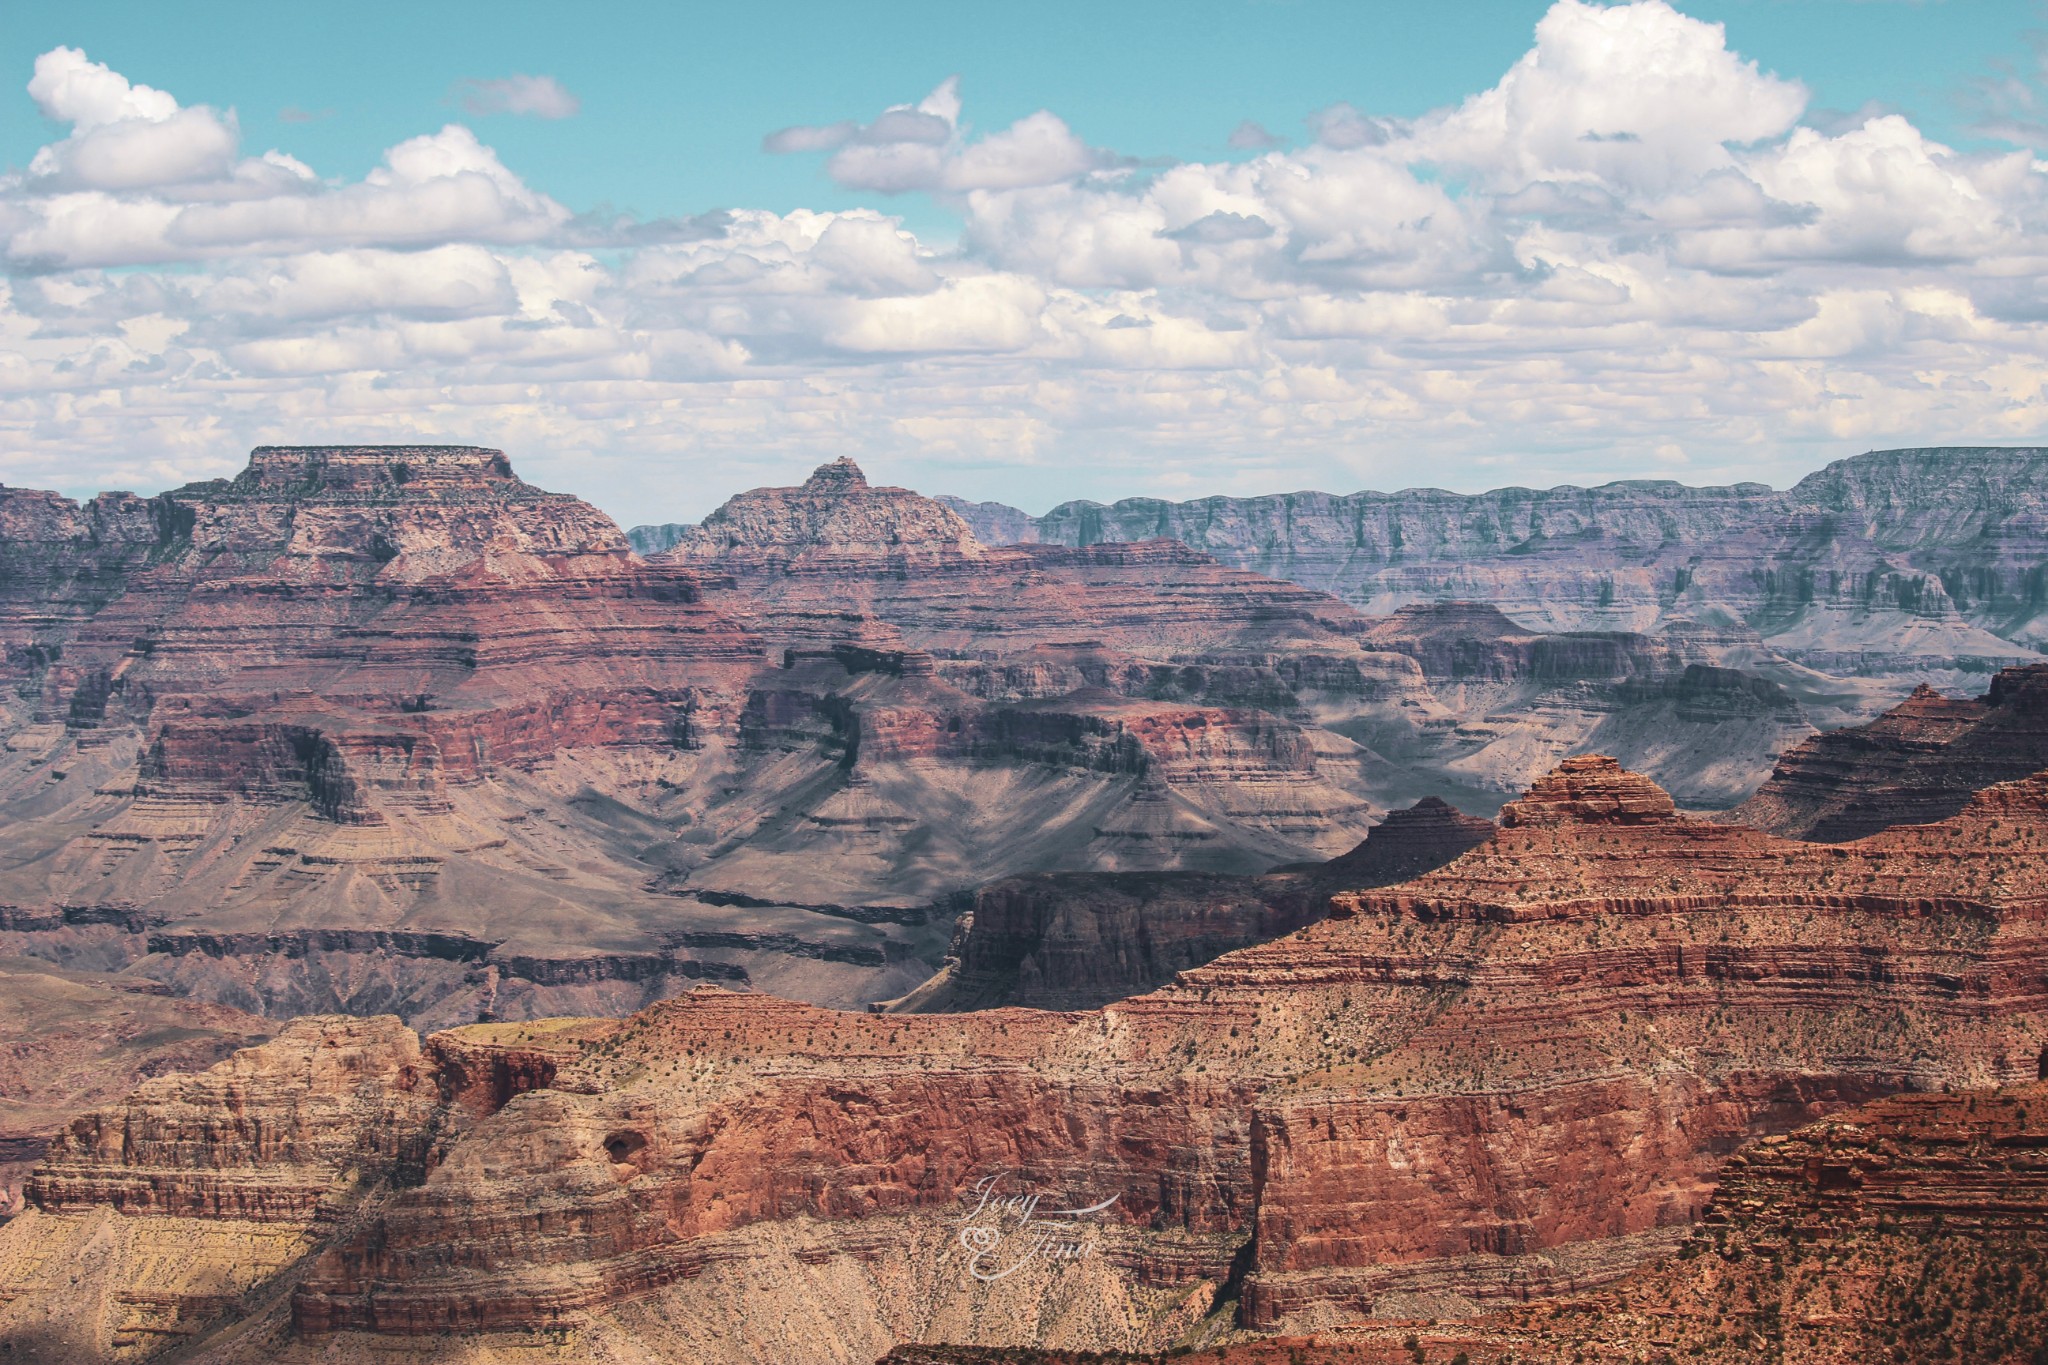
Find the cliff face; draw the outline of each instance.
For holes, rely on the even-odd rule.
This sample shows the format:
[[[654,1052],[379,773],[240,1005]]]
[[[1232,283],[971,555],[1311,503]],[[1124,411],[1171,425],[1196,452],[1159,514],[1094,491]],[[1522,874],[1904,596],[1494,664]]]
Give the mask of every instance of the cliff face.
[[[1930,676],[1949,687],[2033,652],[2048,634],[2048,602],[2037,580],[2048,516],[2041,487],[2048,450],[1960,447],[1876,452],[1833,464],[1780,493],[1754,483],[1713,489],[1637,480],[1594,488],[1508,489],[1467,496],[1426,489],[1341,496],[1313,493],[1172,503],[1149,499],[1065,504],[1036,519],[996,505],[952,504],[985,540],[1077,545],[1169,536],[1233,564],[1308,585],[1377,611],[1419,600],[1460,599],[1490,603],[1530,626],[1549,630],[1650,629],[1672,617],[1733,619],[1749,624],[1778,652],[1825,673]]]
[[[2048,925],[2048,782],[1992,787],[1950,820],[1827,847],[1681,817],[1660,790],[1605,760],[1569,763],[1508,807],[1498,833],[1448,866],[1402,885],[1336,895],[1331,919],[1187,970],[1170,987],[1083,1014],[857,1015],[707,988],[565,1041],[545,1063],[487,1064],[476,1052],[501,1035],[462,1029],[426,1051],[466,1049],[465,1082],[435,1092],[480,1096],[460,1128],[430,1146],[425,1173],[331,1237],[290,1295],[298,1341],[275,1359],[350,1359],[415,1336],[424,1354],[451,1331],[481,1360],[547,1331],[580,1351],[681,1352],[702,1360],[835,1360],[909,1339],[1155,1350],[1179,1340],[1223,1288],[1247,1326],[1284,1329],[1597,1287],[1682,1244],[1738,1147],[1886,1093],[2031,1082],[2048,1038],[2048,983],[2038,970]],[[1058,1235],[1092,1248],[988,1292],[966,1267],[1016,1229],[958,1240],[990,1175],[1050,1208],[1094,1210]],[[30,1189],[48,1202],[0,1232],[0,1258],[104,1219],[69,1201],[173,1183],[134,1172],[135,1150],[82,1141]],[[118,1214],[117,1243],[195,1216],[190,1201]],[[48,1299],[13,1291],[0,1315],[55,1310]],[[516,1075],[542,1084],[483,1113]],[[774,1337],[786,1305],[805,1326],[800,1340]]]
[[[53,493],[0,487],[0,679],[17,686],[59,659],[73,629],[121,594],[129,575],[146,566],[153,553],[176,533],[174,524],[163,520],[163,506],[125,493],[107,493],[82,505]]]
[[[1474,1318],[1433,1320],[1425,1307],[1406,1320],[1356,1321],[1303,1337],[1247,1342],[1176,1356],[1203,1365],[1396,1365],[1416,1358],[1484,1363],[1686,1359],[1714,1362],[1783,1361],[1791,1365],[1847,1365],[1886,1360],[2031,1361],[2048,1332],[2048,1086],[2033,1084],[1998,1090],[1886,1097],[1782,1136],[1761,1139],[1731,1159],[1700,1224],[1674,1252],[1602,1291]],[[884,1365],[1111,1365],[1157,1358],[921,1344],[896,1348]]]
[[[1871,723],[1814,736],[1784,753],[1764,787],[1723,818],[1793,837],[1833,842],[1859,837],[1893,825],[1930,823],[1956,813],[1979,788],[2024,778],[2048,766],[2048,664],[2001,670],[1982,698],[1953,700],[1924,687]]]

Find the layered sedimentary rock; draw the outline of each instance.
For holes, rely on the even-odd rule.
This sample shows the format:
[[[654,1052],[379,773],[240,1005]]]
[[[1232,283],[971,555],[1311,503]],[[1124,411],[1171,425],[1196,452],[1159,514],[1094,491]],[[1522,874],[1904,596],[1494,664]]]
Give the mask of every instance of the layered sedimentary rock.
[[[1699,1228],[1673,1258],[1593,1297],[1518,1312],[1478,1334],[1497,1355],[1528,1352],[1669,1353],[1675,1358],[1733,1362],[1767,1358],[1802,1363],[1950,1359],[2028,1361],[2048,1338],[2048,1086],[2034,1084],[1987,1092],[1910,1095],[1881,1100],[1788,1135],[1757,1143],[1733,1158]]]
[[[1585,631],[1548,634],[1523,628],[1488,603],[1444,602],[1406,606],[1373,622],[1361,638],[1369,648],[1412,659],[1422,675],[1428,701],[1422,705],[1362,707],[1332,724],[1376,753],[1423,774],[1477,809],[1495,808],[1480,794],[1513,792],[1568,753],[1609,752],[1656,776],[1688,806],[1718,808],[1747,795],[1758,781],[1758,755],[1778,753],[1812,733],[1814,723],[1839,723],[1850,700],[1800,680],[1749,631],[1670,619],[1655,633]],[[1799,682],[1803,699],[1774,677]]]
[[[363,1220],[391,1190],[416,1184],[444,1142],[521,1091],[546,1082],[577,1025],[552,1025],[503,1038],[483,1029],[473,1038],[427,1045],[395,1019],[329,1017],[295,1019],[270,1043],[247,1049],[197,1075],[166,1075],[146,1082],[124,1101],[79,1116],[62,1132],[28,1184],[28,1203],[0,1257],[0,1339],[44,1362],[146,1359],[224,1327],[276,1304],[310,1252]]]
[[[586,504],[524,484],[500,452],[458,447],[262,448],[239,477],[89,506],[9,495],[26,549],[58,566],[60,584],[9,577],[6,601],[48,608],[21,618],[0,763],[0,930],[10,947],[76,966],[139,972],[188,994],[268,1013],[392,1011],[422,1025],[562,1012],[621,1013],[703,980],[748,984],[841,1006],[902,996],[941,962],[962,897],[1010,874],[1083,870],[1247,875],[1344,852],[1385,808],[1441,791],[1482,814],[1565,754],[1600,746],[1656,772],[1686,805],[1732,803],[1839,698],[1772,682],[1789,669],[1746,630],[1668,622],[1657,633],[1532,633],[1492,610],[1442,603],[1375,619],[1320,593],[1224,565],[1173,540],[1076,546],[988,546],[940,502],[869,484],[849,461],[827,465],[802,487],[743,493],[651,560]]]
[[[1178,973],[1232,950],[1278,937],[1325,917],[1333,893],[1393,884],[1432,872],[1484,842],[1496,829],[1491,821],[1465,815],[1438,798],[1426,798],[1412,807],[1391,812],[1354,849],[1325,863],[1288,866],[1257,877],[1186,873],[1067,873],[1005,879],[978,890],[945,970],[894,1008],[919,1011],[981,1009],[1012,1005],[1057,1009],[1091,1008],[1165,984]]]
[[[164,519],[162,506],[127,493],[106,493],[81,505],[54,493],[0,487],[0,679],[18,684],[59,659],[73,629],[120,594],[130,574],[148,565],[150,554],[175,536],[175,524]]]
[[[150,976],[187,993],[281,1015],[337,1008],[445,1021],[583,1009],[624,1012],[701,979],[768,980],[826,1000],[894,993],[928,973],[918,957],[944,930],[866,924],[792,905],[745,908],[678,900],[653,884],[676,865],[667,850],[742,842],[789,785],[773,773],[749,785],[737,733],[757,675],[771,664],[758,637],[706,602],[698,575],[635,558],[614,525],[583,503],[524,484],[495,450],[384,448],[262,448],[237,479],[190,486],[150,501],[148,560],[24,676],[27,714],[0,757],[0,807],[12,839],[0,862],[0,928],[21,951]]]
[[[1893,825],[1927,823],[1956,813],[1979,788],[2025,777],[2048,766],[2048,664],[2001,670],[1983,696],[1969,700],[1951,699],[1924,687],[1876,721],[1815,736],[1785,752],[1765,785],[1724,818],[1793,837],[1831,842],[1856,838]]]
[[[1066,503],[1035,519],[996,504],[949,503],[987,539],[1079,545],[1169,536],[1237,565],[1313,587],[1374,610],[1449,598],[1489,602],[1531,626],[1551,630],[1650,629],[1671,616],[1736,618],[1755,628],[1778,651],[1825,673],[1930,677],[1953,689],[1995,666],[2032,653],[2048,635],[2039,571],[2048,532],[2042,477],[2048,454],[2039,448],[1958,447],[1875,452],[1830,465],[1781,493],[1757,484],[1697,489],[1666,481],[1628,481],[1594,488],[1504,489],[1468,496],[1435,490],[1207,498],[1181,504],[1135,497],[1114,504]]]
[[[665,1352],[707,1360],[850,1358],[914,1339],[1155,1351],[1188,1337],[1222,1300],[1250,1329],[1318,1329],[1357,1318],[1469,1312],[1495,1299],[1588,1290],[1679,1246],[1703,1213],[1731,1152],[1885,1093],[2031,1082],[2048,1039],[2048,779],[1991,787],[1951,819],[1836,846],[1801,843],[1679,816],[1666,795],[1607,760],[1572,761],[1505,809],[1498,833],[1445,868],[1399,886],[1338,894],[1331,919],[1183,972],[1172,986],[1091,1012],[904,1016],[845,1013],[708,987],[568,1040],[547,1062],[503,1071],[544,1080],[434,1145],[421,1183],[395,1191],[330,1240],[289,1294],[298,1345],[265,1344],[281,1359],[347,1359],[404,1343],[484,1361],[522,1351],[541,1334],[582,1354]],[[126,1191],[139,1179],[122,1152],[84,1146],[62,1163],[64,1189]],[[0,1229],[0,1258],[105,1217],[64,1203]],[[174,1215],[135,1210],[110,1225],[119,1245]],[[441,1055],[497,1035],[461,1029],[425,1049]],[[1015,1277],[984,1282],[972,1268],[1023,1255]],[[1062,1219],[1046,1243],[1017,1214]],[[789,1305],[801,1335],[779,1336]]]
[[[1169,539],[1075,547],[983,544],[947,506],[901,489],[871,488],[849,464],[829,465],[799,489],[759,489],[736,497],[686,534],[666,558],[730,577],[750,603],[748,620],[796,663],[856,629],[864,652],[989,702],[1030,701],[1086,712],[1096,691],[1128,700],[1259,709],[1317,725],[1324,769],[1339,786],[1401,804],[1446,787],[1485,810],[1566,753],[1600,746],[1651,767],[1691,802],[1723,806],[1750,791],[1770,756],[1811,731],[1800,701],[1748,668],[1784,666],[1749,633],[1675,622],[1657,636],[1592,632],[1566,637],[1530,632],[1489,608],[1449,603],[1372,620],[1319,594],[1226,567]],[[1326,825],[1346,823],[1328,793],[1274,791],[1270,798]],[[1814,714],[1831,719],[1842,700],[1808,689]]]
[[[2048,1333],[2048,1088],[2037,1084],[1991,1090],[1880,1099],[1785,1135],[1761,1140],[1732,1157],[1698,1227],[1673,1253],[1599,1292],[1472,1318],[1359,1321],[1303,1338],[1245,1342],[1179,1356],[1206,1365],[1382,1365],[1459,1356],[1480,1363],[1691,1360],[1831,1365],[1948,1359],[2028,1362]],[[891,1365],[1079,1365],[1077,1354],[932,1345],[900,1347],[883,1359]],[[1134,1365],[1157,1356],[1091,1357]]]
[[[203,1069],[234,1049],[265,1037],[275,1025],[238,1011],[176,998],[156,983],[94,973],[67,972],[30,959],[0,958],[0,1099],[0,1221],[20,1210],[21,1180],[44,1155],[50,1141],[78,1111],[125,1096],[141,1079],[167,1072]]]

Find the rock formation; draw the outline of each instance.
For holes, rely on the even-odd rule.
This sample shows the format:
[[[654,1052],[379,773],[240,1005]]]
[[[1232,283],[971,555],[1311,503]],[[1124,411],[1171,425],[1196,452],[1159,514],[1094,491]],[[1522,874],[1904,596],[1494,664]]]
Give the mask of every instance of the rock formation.
[[[626,1011],[694,980],[766,977],[829,1000],[894,992],[922,977],[918,925],[883,930],[798,908],[689,907],[649,885],[673,864],[660,852],[678,837],[743,838],[774,786],[715,814],[706,795],[732,786],[737,730],[755,678],[769,664],[759,638],[705,602],[697,575],[634,558],[615,526],[582,502],[523,484],[494,450],[389,448],[261,448],[237,479],[190,486],[153,499],[148,563],[128,566],[120,591],[35,657],[22,683],[32,709],[0,760],[0,805],[13,845],[0,861],[0,927],[21,952],[151,976],[185,993],[270,1013],[390,1009],[439,1022],[576,1009]]]
[[[1974,792],[1996,783],[2018,780],[2048,767],[2048,664],[2002,670],[1981,698],[1955,701],[1923,686],[1904,702],[1869,724],[1819,734],[1785,752],[1764,787],[1722,818],[1792,837],[1833,842],[1857,838],[1894,825],[1930,823],[1960,811]]]
[[[956,948],[945,970],[893,1007],[905,1011],[962,1010],[1014,1006],[1048,1009],[1091,1008],[1165,984],[1178,973],[1240,947],[1267,941],[1324,918],[1333,893],[1390,885],[1432,872],[1485,841],[1496,827],[1432,797],[1387,815],[1355,848],[1325,863],[1293,865],[1256,877],[1190,873],[1061,873],[1004,879],[979,889],[957,935]]]
[[[915,1015],[848,1013],[706,986],[622,1021],[523,1033],[505,1026],[459,1029],[363,1071],[348,1113],[379,1115],[376,1146],[351,1160],[386,1183],[271,1295],[247,1298],[246,1329],[213,1357],[344,1360],[393,1349],[498,1360],[543,1339],[585,1356],[638,1351],[712,1361],[848,1359],[914,1340],[1158,1351],[1190,1333],[1222,1299],[1247,1328],[1294,1331],[1597,1288],[1682,1245],[1741,1146],[1885,1094],[2032,1082],[2048,1042],[2048,983],[2039,970],[2048,924],[2048,778],[1989,787],[1951,818],[1836,846],[1685,818],[1656,787],[1607,760],[1578,759],[1536,783],[1480,847],[1416,881],[1336,895],[1330,919],[1182,972],[1172,986],[1094,1011]],[[112,1145],[110,1131],[178,1134],[183,1090],[153,1082],[124,1117],[87,1120],[28,1188],[32,1211],[0,1231],[0,1331],[32,1320],[54,1335],[88,1312],[22,1268],[100,1229],[113,1251],[85,1303],[119,1300],[142,1247],[237,1209],[215,1173],[252,1161],[325,1162],[229,1137]],[[292,1132],[290,1095],[329,1093],[312,1076],[245,1105],[263,1132]],[[1067,1208],[1053,1240],[1016,1242],[1002,1216]],[[1029,1248],[1015,1277],[983,1282],[968,1267]],[[977,1189],[1024,1202],[975,1208]]]
[[[1659,775],[1685,805],[1723,806],[1748,793],[1773,756],[1852,703],[1773,655],[1750,630],[1667,621],[1658,632],[1531,632],[1490,607],[1438,603],[1371,618],[1325,595],[1220,563],[1173,540],[1084,546],[986,544],[947,506],[830,463],[799,488],[742,493],[650,560],[585,503],[524,484],[499,452],[454,446],[259,449],[243,474],[144,499],[112,493],[86,505],[7,489],[0,625],[12,688],[0,703],[1,949],[162,981],[182,993],[266,1014],[392,1011],[423,1025],[568,1012],[623,1013],[704,980],[756,986],[839,1006],[902,996],[942,962],[963,897],[1007,875],[1087,871],[1242,876],[1342,853],[1384,808],[1440,793],[1481,814],[1565,755],[1599,747]],[[1092,984],[1046,982],[1042,998],[1095,1002],[1305,917],[1253,896],[1178,947],[1136,953]]]
[[[1504,489],[1469,496],[1434,490],[1207,498],[1181,504],[1136,497],[1108,506],[1074,501],[1034,519],[1002,505],[949,502],[984,538],[1076,546],[1170,536],[1229,563],[1317,588],[1376,612],[1417,601],[1460,599],[1490,603],[1535,629],[1650,629],[1673,617],[1737,620],[1755,628],[1772,649],[1803,667],[1846,679],[1867,674],[1933,680],[1951,691],[1974,683],[1972,674],[2034,655],[2048,636],[2048,599],[2040,593],[2038,568],[2048,536],[2047,449],[1960,447],[1875,452],[1835,463],[1779,493],[1759,484],[1697,489],[1666,481],[1627,481],[1594,488]]]
[[[1359,1321],[1305,1337],[1256,1340],[1175,1355],[1199,1365],[1391,1365],[1416,1359],[1477,1362],[1662,1361],[1747,1362],[1762,1359],[1805,1365],[1945,1359],[2030,1362],[2048,1330],[2048,1084],[1996,1089],[1880,1099],[1782,1136],[1761,1139],[1731,1159],[1698,1227],[1674,1253],[1600,1291],[1472,1318]],[[1149,1365],[1158,1355],[1092,1355],[1024,1349],[930,1345],[898,1347],[883,1365]]]
[[[51,1140],[78,1111],[123,1097],[142,1079],[168,1072],[204,1069],[237,1047],[265,1038],[274,1025],[234,1010],[173,997],[156,983],[96,973],[67,972],[30,959],[0,957],[0,1125],[0,1222],[19,1211],[22,1178],[42,1159]]]
[[[1810,734],[1815,723],[1840,723],[1846,701],[1804,688],[1804,701],[1769,675],[1788,676],[1789,665],[1771,655],[1751,632],[1671,619],[1655,634],[1591,631],[1547,634],[1525,629],[1491,605],[1456,601],[1409,605],[1373,622],[1361,638],[1368,648],[1413,660],[1424,686],[1398,703],[1354,707],[1335,726],[1382,756],[1426,778],[1433,793],[1449,793],[1476,810],[1488,810],[1558,760],[1574,752],[1606,752],[1655,775],[1687,806],[1719,808],[1747,795],[1757,783],[1755,754],[1777,753]]]

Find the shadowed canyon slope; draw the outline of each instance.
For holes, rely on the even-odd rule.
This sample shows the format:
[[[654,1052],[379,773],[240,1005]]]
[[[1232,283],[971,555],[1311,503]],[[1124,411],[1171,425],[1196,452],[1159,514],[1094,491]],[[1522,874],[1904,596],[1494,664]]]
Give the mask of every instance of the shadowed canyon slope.
[[[1187,971],[1169,987],[1087,1013],[855,1014],[706,986],[625,1020],[469,1026],[421,1041],[392,1021],[300,1020],[272,1043],[198,1077],[162,1078],[73,1125],[27,1187],[31,1210],[0,1230],[0,1328],[33,1335],[48,1359],[137,1358],[167,1339],[212,1333],[209,1359],[519,1358],[541,1343],[591,1356],[651,1353],[705,1360],[857,1360],[916,1339],[1153,1351],[1180,1341],[1222,1302],[1248,1327],[1322,1330],[1363,1316],[1408,1317],[1611,1282],[1683,1243],[1741,1145],[1887,1093],[2032,1082],[2048,1048],[2048,779],[1992,786],[1946,820],[1826,846],[1683,817],[1649,780],[1593,757],[1571,759],[1503,809],[1497,833],[1444,867],[1397,886],[1338,894],[1330,919]],[[976,1279],[968,1263],[1020,1252],[1003,1223],[972,1224],[976,1183],[988,1177],[1051,1208],[1086,1209],[1085,1255],[1031,1256],[1000,1280]],[[171,1244],[186,1248],[175,1275],[150,1272]],[[242,1122],[209,1123],[230,1092]],[[262,1247],[227,1264],[209,1247]]]
[[[1075,545],[1170,536],[1227,562],[1313,587],[1378,612],[1416,601],[1459,599],[1489,602],[1534,629],[1652,629],[1674,617],[1751,627],[1778,654],[1825,674],[1926,677],[1953,689],[2000,664],[2033,655],[2048,637],[2048,448],[1957,447],[1875,452],[1829,465],[1782,492],[1757,484],[1696,488],[1669,481],[1630,481],[1590,488],[1504,489],[1468,496],[1433,490],[1208,498],[1181,503],[1135,497],[1112,505],[1068,502],[1035,519],[1007,506],[948,500],[984,539]]]
[[[1850,840],[1893,825],[1927,823],[1954,814],[1982,787],[2023,778],[2048,767],[2048,664],[2001,670],[1981,698],[1954,700],[1925,687],[1873,722],[1817,735],[1785,752],[1764,787],[1722,818],[1793,837],[1824,841]]]
[[[1865,699],[1773,656],[1748,630],[1669,621],[1657,632],[1532,633],[1489,607],[1447,603],[1372,618],[1324,594],[1219,563],[1178,543],[988,546],[939,501],[869,483],[848,460],[823,466],[803,487],[742,493],[663,554],[644,559],[586,503],[523,483],[500,452],[462,447],[263,447],[242,474],[145,499],[113,493],[84,503],[0,488],[0,729],[0,946],[73,967],[155,979],[180,993],[266,1014],[391,1011],[425,1025],[566,1013],[620,1014],[708,979],[841,1006],[902,996],[939,966],[964,897],[1004,875],[1080,870],[1251,875],[1350,849],[1383,809],[1442,791],[1481,813],[1564,754],[1599,745],[1655,773],[1689,804],[1726,805],[1749,793],[1775,754]],[[1194,959],[1168,952],[1131,979],[1139,987]]]
[[[1256,877],[1193,873],[1061,873],[1003,879],[980,889],[956,933],[956,949],[941,972],[892,1008],[904,1011],[965,1010],[1014,1005],[1059,1009],[1091,1008],[1165,984],[1179,972],[1235,949],[1277,937],[1323,918],[1333,893],[1392,885],[1435,870],[1487,840],[1496,827],[1432,797],[1390,814],[1356,848],[1325,863],[1285,866]]]

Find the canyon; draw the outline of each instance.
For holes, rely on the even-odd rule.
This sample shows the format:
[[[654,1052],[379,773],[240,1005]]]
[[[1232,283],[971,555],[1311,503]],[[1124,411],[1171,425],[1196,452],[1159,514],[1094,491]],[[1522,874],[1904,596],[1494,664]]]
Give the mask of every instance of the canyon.
[[[53,1359],[142,1358],[167,1339],[205,1343],[209,1359],[365,1359],[405,1341],[470,1360],[514,1359],[548,1341],[582,1355],[665,1353],[705,1360],[854,1360],[919,1339],[1077,1349],[1162,1350],[1210,1327],[1318,1334],[1360,1319],[1463,1320],[1533,1295],[1585,1296],[1684,1251],[1732,1158],[1766,1170],[1771,1138],[1876,1099],[2032,1084],[2048,1057],[2048,777],[1985,788],[1954,817],[1837,844],[1806,843],[1681,815],[1661,788],[1606,758],[1570,758],[1503,809],[1496,832],[1448,865],[1400,884],[1336,894],[1327,919],[1181,972],[1170,986],[1090,1011],[990,1010],[967,1015],[855,1013],[706,985],[626,1018],[470,1025],[421,1039],[394,1020],[306,1019],[207,1074],[162,1078],[72,1124],[27,1186],[28,1211],[0,1230],[1,1323]],[[963,1242],[978,1187],[1076,1211],[1071,1259],[1032,1255],[999,1223]],[[132,1278],[170,1247],[222,1246],[239,1228],[267,1251],[230,1272],[196,1251],[143,1294]],[[1024,1260],[1013,1274],[981,1281],[966,1268],[975,1255]]]
[[[801,487],[743,492],[663,552],[646,557],[587,503],[524,483],[501,452],[469,447],[261,447],[237,478],[79,502],[0,488],[0,821],[0,951],[162,984],[178,995],[265,1016],[392,1012],[421,1027],[564,1014],[623,1014],[707,980],[844,1007],[902,998],[944,965],[961,911],[1003,877],[1084,872],[1247,877],[1344,853],[1388,810],[1439,794],[1482,816],[1564,754],[1599,747],[1655,774],[1690,804],[1722,808],[1750,794],[1776,755],[1826,725],[1864,717],[1878,692],[1817,681],[1738,628],[1669,621],[1656,631],[1532,632],[1488,605],[1438,601],[1372,617],[1328,595],[1220,563],[1179,543],[987,545],[943,502],[869,482],[849,460],[825,464]],[[1209,955],[1320,912],[1315,896],[1210,939]],[[1127,981],[1136,990],[1204,954],[1167,954]]]
[[[1876,452],[1780,492],[1653,485],[1064,507],[1044,518],[877,485],[841,458],[797,486],[740,492],[696,526],[626,531],[480,447],[260,447],[237,478],[85,501],[0,487],[0,1347],[37,1361],[1024,1360],[1082,1351],[1237,1360],[1749,1359],[1858,1360],[1954,1343],[1999,1360],[2039,1316],[2040,1127],[2048,1113],[2048,664],[2035,664],[2036,451]]]

